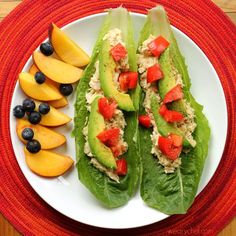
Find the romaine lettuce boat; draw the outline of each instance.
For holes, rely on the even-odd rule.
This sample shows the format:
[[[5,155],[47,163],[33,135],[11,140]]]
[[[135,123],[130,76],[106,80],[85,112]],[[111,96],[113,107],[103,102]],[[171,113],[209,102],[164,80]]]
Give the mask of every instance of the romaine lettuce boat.
[[[76,143],[77,167],[80,180],[102,204],[109,208],[119,207],[125,204],[136,191],[139,177],[139,157],[137,141],[138,141],[138,131],[137,112],[140,88],[137,82],[138,78],[135,47],[134,45],[131,19],[127,10],[121,7],[109,11],[101,30],[92,55],[91,61],[84,73],[77,88],[77,97],[75,105],[75,128],[74,132]]]
[[[191,205],[195,197],[207,154],[210,135],[210,131],[207,120],[202,111],[203,107],[196,102],[190,92],[190,81],[186,65],[178,47],[174,35],[172,31],[165,11],[162,6],[157,6],[149,11],[146,22],[141,33],[138,49],[138,69],[140,76],[140,83],[143,93],[143,98],[140,104],[140,112],[139,121],[142,126],[140,128],[140,140],[142,171],[141,190],[141,195],[146,204],[167,214],[184,214]]]

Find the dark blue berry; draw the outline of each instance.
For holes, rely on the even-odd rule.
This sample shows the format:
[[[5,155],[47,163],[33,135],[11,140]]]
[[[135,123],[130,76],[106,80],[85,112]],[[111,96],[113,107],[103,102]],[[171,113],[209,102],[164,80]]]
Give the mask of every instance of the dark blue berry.
[[[23,118],[25,114],[25,112],[22,105],[18,105],[14,107],[13,111],[13,115],[17,118]]]
[[[30,128],[24,128],[21,134],[23,139],[25,140],[29,140],[28,141],[33,139],[34,133],[32,129]]]
[[[69,96],[73,91],[73,86],[70,84],[60,84],[59,91],[60,89],[61,94],[63,94],[65,96]]]
[[[41,149],[41,144],[36,140],[33,140],[29,141],[26,145],[26,149],[31,153],[36,153],[40,151]]]
[[[34,111],[30,113],[28,117],[29,122],[32,124],[38,124],[41,120],[41,114],[39,112],[35,111]]]
[[[39,106],[39,112],[44,115],[47,114],[50,110],[50,106],[46,103],[41,103]]]
[[[52,46],[49,42],[45,42],[47,43],[42,43],[40,46],[40,50],[44,55],[49,56],[53,54],[54,50]]]
[[[44,83],[46,79],[45,75],[41,72],[36,72],[36,73],[34,77],[37,83],[40,84]]]
[[[35,107],[35,102],[31,99],[25,99],[22,104],[23,108],[25,112],[30,112],[34,111]]]

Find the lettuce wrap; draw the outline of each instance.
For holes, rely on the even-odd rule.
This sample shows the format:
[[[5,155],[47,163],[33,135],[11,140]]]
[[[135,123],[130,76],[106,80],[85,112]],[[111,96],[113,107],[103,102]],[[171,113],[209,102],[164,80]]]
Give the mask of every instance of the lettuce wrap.
[[[191,84],[186,65],[183,57],[179,49],[173,33],[165,11],[162,6],[157,6],[149,11],[145,24],[141,32],[138,48],[138,70],[140,74],[140,84],[142,88],[142,98],[140,104],[140,114],[145,115],[151,120],[152,128],[147,128],[140,126],[139,132],[141,161],[142,169],[141,186],[140,190],[142,198],[146,204],[166,214],[185,214],[194,200],[208,151],[208,146],[210,135],[210,129],[207,120],[202,111],[204,107],[197,103],[190,92],[190,88]],[[148,84],[147,80],[153,79],[151,72],[148,68],[156,64],[155,76],[159,75],[158,80]],[[158,54],[158,48],[152,47],[155,40],[166,47],[158,57],[152,54]],[[165,146],[168,142],[174,144],[172,151]],[[170,96],[170,90],[175,91],[179,90],[179,94]],[[169,137],[177,137],[177,144]],[[170,100],[175,96],[179,98],[175,100]],[[170,103],[164,104],[167,99]],[[163,147],[163,139],[166,143]],[[178,156],[175,154],[179,152]]]
[[[140,173],[140,165],[138,145],[138,134],[137,109],[139,105],[139,93],[140,89],[139,85],[132,89],[121,92],[117,78],[124,72],[131,71],[135,74],[137,69],[136,58],[136,51],[133,39],[133,30],[130,15],[126,9],[120,7],[116,9],[109,10],[101,29],[91,57],[90,63],[85,70],[83,75],[77,88],[77,95],[75,104],[74,133],[76,145],[77,168],[79,179],[96,198],[107,208],[114,208],[124,205],[136,191]],[[124,58],[115,61],[111,55],[111,51],[118,43],[125,48],[126,53]],[[115,111],[112,118],[107,109],[103,109],[99,106],[104,102]],[[105,129],[113,132],[113,139],[107,140],[102,131]],[[119,130],[119,143],[122,150],[117,150],[117,144],[114,131]],[[117,160],[121,160],[127,163],[127,169],[123,166],[119,169]],[[96,134],[99,130],[99,135]]]

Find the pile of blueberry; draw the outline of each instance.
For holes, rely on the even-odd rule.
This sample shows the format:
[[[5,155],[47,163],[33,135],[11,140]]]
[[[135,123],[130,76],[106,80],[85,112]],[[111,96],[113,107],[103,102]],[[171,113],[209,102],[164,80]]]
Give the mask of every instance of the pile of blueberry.
[[[32,99],[26,98],[28,99],[24,99],[22,105],[18,105],[14,107],[13,111],[13,115],[17,118],[23,118],[25,115],[26,114],[28,115],[28,119],[31,124],[38,124],[41,120],[41,115],[43,115],[47,114],[50,110],[50,106],[46,103],[41,103],[39,106],[39,111],[35,111],[35,107],[36,107],[35,103]]]
[[[41,116],[47,114],[50,110],[50,106],[46,103],[41,103],[39,106],[39,111],[35,111],[35,107],[36,107],[35,103],[32,99],[26,98],[28,99],[24,99],[22,105],[18,105],[14,107],[13,111],[13,115],[17,118],[22,118],[27,114],[29,122],[32,124],[38,124],[41,120]],[[30,128],[25,128],[22,132],[22,137],[23,139],[28,141],[27,145],[26,146],[27,150],[32,153],[36,153],[40,151],[41,147],[40,143],[36,140],[33,139],[34,133],[32,129]]]
[[[54,50],[52,46],[49,42],[45,42],[40,45],[40,50],[45,56],[49,56],[53,54]],[[67,96],[69,96],[73,91],[73,86],[70,84],[60,84],[59,89],[62,95]],[[41,72],[37,72],[35,75],[35,79],[37,83],[41,84],[45,82],[46,78],[44,74]]]
[[[40,151],[41,149],[41,145],[39,141],[35,139],[33,139],[34,135],[34,133],[32,129],[30,128],[25,128],[24,130],[23,128],[22,135],[21,133],[23,139],[27,141],[28,141],[26,145],[26,149],[31,153],[36,153]]]

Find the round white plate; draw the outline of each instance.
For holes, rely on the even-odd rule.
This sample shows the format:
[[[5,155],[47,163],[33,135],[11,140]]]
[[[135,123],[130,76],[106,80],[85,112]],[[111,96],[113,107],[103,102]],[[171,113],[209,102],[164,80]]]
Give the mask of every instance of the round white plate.
[[[50,179],[40,177],[31,172],[26,165],[23,150],[23,145],[19,140],[15,132],[16,122],[11,112],[10,120],[11,134],[12,142],[15,154],[20,167],[26,178],[35,191],[51,206],[63,214],[77,221],[90,225],[107,228],[129,228],[147,225],[162,220],[168,216],[145,205],[138,192],[126,205],[117,209],[105,209],[78,180],[76,168],[61,177]],[[208,118],[212,133],[209,149],[209,154],[206,161],[198,192],[202,191],[213,175],[220,161],[223,151],[225,143],[227,131],[227,114],[225,98],[219,79],[212,65],[200,48],[189,38],[179,30],[173,27],[181,51],[186,59],[192,83],[192,93],[199,103],[204,105],[204,112]],[[75,21],[62,29],[77,43],[89,53],[91,53],[105,14],[98,14]],[[73,128],[73,122],[65,126],[56,129],[67,137],[67,144],[55,151],[71,156],[75,161],[75,149],[74,140],[70,135]],[[134,25],[135,38],[137,43],[139,33],[145,20],[145,16],[140,14],[131,13]],[[22,102],[25,97],[17,82],[12,100],[11,111],[12,112],[14,106]],[[74,115],[73,106],[75,98],[75,94],[69,97],[69,106],[61,110],[71,117]],[[27,71],[32,63],[32,58],[30,58],[22,71]]]

